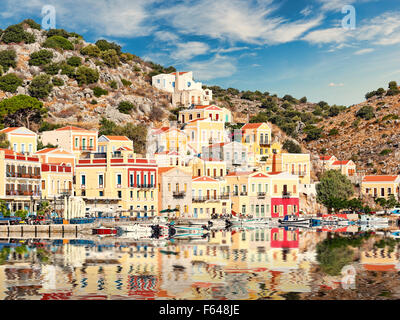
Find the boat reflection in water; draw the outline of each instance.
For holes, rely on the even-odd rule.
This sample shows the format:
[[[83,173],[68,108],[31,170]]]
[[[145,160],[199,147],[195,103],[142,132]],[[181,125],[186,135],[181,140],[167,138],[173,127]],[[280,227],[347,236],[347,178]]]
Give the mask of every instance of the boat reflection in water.
[[[0,299],[40,299],[44,300],[63,299],[285,299],[289,297],[303,299],[323,288],[332,290],[340,286],[340,277],[321,273],[317,256],[317,244],[325,241],[334,233],[290,227],[280,228],[238,227],[223,231],[210,230],[193,234],[193,230],[178,229],[174,237],[155,241],[144,241],[124,235],[98,237],[93,235],[80,239],[15,240],[3,239],[0,244]],[[384,270],[397,272],[398,262],[397,244],[390,251],[387,247],[376,248],[372,246],[356,248],[359,257],[354,263],[356,270]],[[372,235],[377,241],[381,241],[382,236]],[[341,237],[348,237],[349,231]]]

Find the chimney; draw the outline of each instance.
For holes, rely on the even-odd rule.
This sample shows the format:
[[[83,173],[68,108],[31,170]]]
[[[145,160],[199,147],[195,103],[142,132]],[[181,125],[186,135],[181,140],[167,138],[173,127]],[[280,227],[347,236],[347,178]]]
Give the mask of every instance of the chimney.
[[[272,168],[272,172],[275,173],[276,173],[276,153],[273,154]]]

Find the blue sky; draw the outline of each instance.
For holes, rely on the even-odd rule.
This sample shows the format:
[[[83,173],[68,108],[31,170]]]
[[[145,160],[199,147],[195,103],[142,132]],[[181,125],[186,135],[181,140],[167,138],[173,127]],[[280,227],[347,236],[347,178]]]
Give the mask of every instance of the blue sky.
[[[317,102],[323,100],[331,104],[349,105],[363,101],[366,92],[382,87],[386,88],[389,81],[394,80],[400,82],[400,0],[183,0],[179,1],[145,0],[65,0],[61,1],[49,0],[1,0],[2,8],[0,15],[1,28],[30,17],[40,23],[42,19],[41,12],[43,5],[53,5],[56,9],[56,27],[82,34],[86,41],[94,42],[101,37],[122,44],[124,50],[166,66],[172,65],[182,71],[192,70],[196,79],[206,84],[237,88],[241,90],[258,90],[283,95],[290,94],[298,98],[306,95],[309,101]],[[341,11],[344,5],[354,5],[356,16],[356,28],[348,31],[342,27],[342,19],[347,15]]]

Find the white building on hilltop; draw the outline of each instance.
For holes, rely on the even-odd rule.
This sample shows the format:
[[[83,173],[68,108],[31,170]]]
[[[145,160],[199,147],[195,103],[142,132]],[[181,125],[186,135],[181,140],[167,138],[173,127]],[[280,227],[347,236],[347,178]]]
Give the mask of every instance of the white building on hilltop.
[[[192,104],[199,105],[209,105],[212,100],[212,90],[208,89],[202,89],[202,82],[195,82],[193,79],[193,74],[190,70],[190,72],[176,72],[168,74],[160,74],[152,77],[152,85],[158,89],[172,93],[172,104],[175,106],[180,105],[187,107]]]

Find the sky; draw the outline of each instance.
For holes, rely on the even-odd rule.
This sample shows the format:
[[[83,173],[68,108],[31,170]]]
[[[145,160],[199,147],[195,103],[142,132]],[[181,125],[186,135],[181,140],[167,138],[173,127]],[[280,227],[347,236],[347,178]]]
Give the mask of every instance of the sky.
[[[258,90],[281,96],[289,94],[297,98],[305,96],[312,102],[326,101],[330,104],[350,105],[362,102],[366,93],[380,87],[387,88],[388,82],[394,80],[400,82],[400,0],[184,0],[178,1],[144,0],[0,0],[2,7],[0,14],[0,29],[29,17],[42,24],[42,7],[48,4],[55,7],[56,27],[79,33],[89,42],[105,39],[121,44],[124,52],[130,52],[148,60],[167,66],[172,65],[180,71],[193,71],[195,79],[209,85],[217,85],[225,88],[232,87],[241,90]]]

